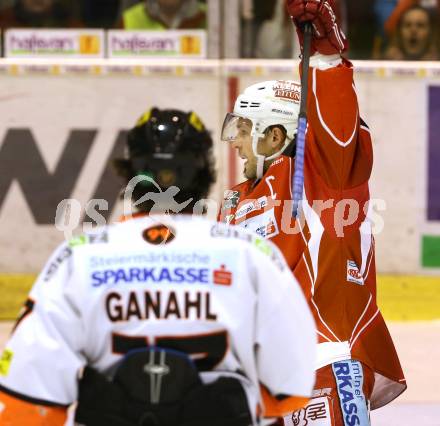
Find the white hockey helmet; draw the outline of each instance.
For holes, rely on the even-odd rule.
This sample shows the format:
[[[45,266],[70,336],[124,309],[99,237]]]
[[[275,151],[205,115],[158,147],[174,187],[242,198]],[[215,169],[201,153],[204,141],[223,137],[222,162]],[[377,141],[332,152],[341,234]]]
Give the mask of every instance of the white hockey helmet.
[[[252,128],[251,132],[253,153],[257,158],[257,178],[261,178],[263,174],[264,162],[278,157],[293,139],[297,130],[298,118],[300,106],[301,87],[299,82],[288,80],[272,80],[262,82],[249,86],[243,93],[239,95],[235,103],[233,112],[227,114],[223,125],[221,137],[222,141],[234,141],[238,135],[239,127],[238,128],[239,120],[244,118],[250,120],[252,124]],[[257,148],[259,139],[264,137],[264,133],[267,128],[276,125],[280,125],[286,130],[286,139],[282,148],[277,152],[269,157],[265,157],[257,153]]]

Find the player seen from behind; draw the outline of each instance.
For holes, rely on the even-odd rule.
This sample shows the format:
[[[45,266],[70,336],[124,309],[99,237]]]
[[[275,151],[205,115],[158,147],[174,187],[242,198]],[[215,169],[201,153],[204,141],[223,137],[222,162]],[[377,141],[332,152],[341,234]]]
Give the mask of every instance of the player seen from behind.
[[[389,403],[406,389],[406,382],[392,341],[376,302],[376,281],[374,241],[371,221],[367,215],[371,210],[368,182],[372,170],[373,158],[370,130],[360,116],[353,78],[353,65],[340,55],[347,50],[347,42],[335,18],[332,0],[289,0],[287,6],[303,43],[303,23],[312,22],[312,54],[308,79],[306,141],[302,208],[298,220],[292,218],[292,178],[294,171],[295,139],[302,85],[293,81],[267,81],[250,86],[237,98],[233,112],[226,115],[221,139],[230,142],[244,161],[244,175],[249,179],[228,191],[220,214],[222,221],[240,225],[274,242],[282,251],[292,271],[300,283],[316,321],[319,338],[317,364],[317,380],[313,397],[308,407],[285,418],[285,425],[369,425],[369,408],[375,409]]]
[[[116,162],[118,171],[127,181],[139,210],[138,214],[119,223],[101,228],[62,244],[53,254],[36,281],[0,360],[0,426],[64,425],[67,407],[78,400],[76,420],[88,426],[172,426],[179,425],[242,426],[268,424],[269,420],[305,405],[312,392],[316,341],[313,320],[301,290],[277,248],[269,242],[244,230],[186,214],[168,215],[147,215],[155,209],[191,213],[197,201],[206,197],[214,178],[211,137],[195,113],[154,109],[144,114],[128,135],[128,157]]]

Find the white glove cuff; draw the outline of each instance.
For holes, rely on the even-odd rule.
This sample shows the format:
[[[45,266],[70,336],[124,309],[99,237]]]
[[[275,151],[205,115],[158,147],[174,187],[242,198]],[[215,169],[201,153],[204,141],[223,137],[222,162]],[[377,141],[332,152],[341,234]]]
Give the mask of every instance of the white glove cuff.
[[[322,70],[330,69],[339,65],[342,63],[342,59],[340,54],[326,55],[321,54],[317,52],[310,58],[310,66],[317,69]]]

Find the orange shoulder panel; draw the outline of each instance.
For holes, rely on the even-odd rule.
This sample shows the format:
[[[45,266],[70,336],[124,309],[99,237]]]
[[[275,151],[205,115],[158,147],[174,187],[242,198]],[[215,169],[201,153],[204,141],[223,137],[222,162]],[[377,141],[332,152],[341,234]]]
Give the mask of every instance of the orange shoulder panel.
[[[282,417],[288,414],[298,410],[306,406],[310,399],[309,397],[295,396],[288,397],[282,400],[278,400],[270,394],[268,390],[264,386],[260,386],[264,407],[264,417]]]
[[[63,426],[67,419],[67,409],[62,407],[52,407],[34,404],[18,399],[0,391],[0,426]]]

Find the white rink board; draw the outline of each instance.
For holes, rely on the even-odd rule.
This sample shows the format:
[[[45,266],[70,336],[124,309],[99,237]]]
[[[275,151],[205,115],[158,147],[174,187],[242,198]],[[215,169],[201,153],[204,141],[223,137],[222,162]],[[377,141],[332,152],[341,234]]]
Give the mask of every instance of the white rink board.
[[[77,199],[84,205],[92,196],[119,130],[130,128],[142,112],[150,106],[195,110],[212,132],[216,145],[218,183],[212,196],[218,200],[229,181],[227,150],[218,140],[223,117],[228,107],[228,76],[237,76],[240,90],[255,82],[269,79],[298,78],[295,63],[291,61],[260,62],[254,61],[178,61],[118,62],[114,61],[38,62],[3,60],[0,64],[0,151],[9,128],[27,128],[31,130],[48,170],[54,172],[71,129],[96,129],[97,135],[70,196]],[[440,235],[440,224],[425,224],[426,195],[427,117],[427,88],[429,84],[440,86],[440,65],[401,64],[360,63],[356,79],[362,116],[370,126],[374,138],[375,164],[372,181],[372,197],[385,199],[388,209],[381,213],[385,222],[384,231],[376,236],[378,271],[385,273],[403,273],[414,274],[427,271],[420,268],[420,240],[422,231]],[[36,273],[63,235],[52,225],[37,225],[16,181],[9,189],[0,209],[0,272]],[[240,178],[240,165],[237,164],[237,182]],[[402,70],[411,74],[401,76]]]
[[[0,76],[1,95],[0,110],[0,144],[4,143],[5,134],[9,128],[30,128],[49,171],[54,172],[71,129],[95,129],[98,133],[72,193],[67,197],[79,200],[82,206],[91,198],[119,130],[131,128],[140,116],[150,107],[169,108],[173,107],[185,110],[196,109],[208,129],[214,130],[213,139],[218,140],[217,123],[223,119],[223,109],[219,102],[220,80],[213,75],[184,78],[159,68],[154,75],[146,77],[129,75],[97,75],[66,76],[48,75],[41,68],[38,75]],[[15,182],[10,188],[0,211],[0,269],[1,273],[16,272],[36,272],[41,268],[49,254],[65,236],[52,225],[36,225],[19,185]],[[223,169],[219,143],[216,150],[217,168]],[[227,185],[220,181],[212,196],[219,199],[218,187]],[[53,220],[56,212],[53,208]]]

